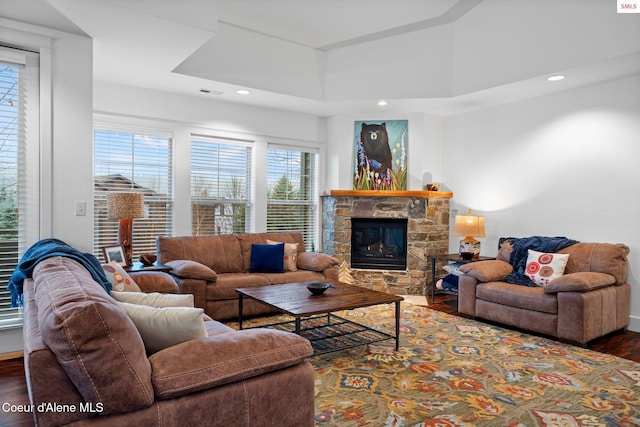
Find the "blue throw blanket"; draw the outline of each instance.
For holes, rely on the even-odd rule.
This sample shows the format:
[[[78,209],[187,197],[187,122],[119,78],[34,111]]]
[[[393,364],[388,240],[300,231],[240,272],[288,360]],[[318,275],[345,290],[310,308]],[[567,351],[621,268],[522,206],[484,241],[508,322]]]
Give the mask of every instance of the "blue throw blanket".
[[[529,249],[546,253],[554,253],[562,249],[579,242],[578,241],[562,237],[550,237],[535,236],[524,238],[514,238],[510,237],[503,240],[509,241],[513,248],[510,258],[510,263],[513,267],[513,272],[504,280],[508,283],[532,287],[537,286],[525,273],[526,263]]]
[[[38,241],[25,252],[9,280],[7,289],[11,292],[12,303],[12,307],[23,306],[23,283],[26,278],[31,278],[35,267],[39,262],[51,257],[59,256],[71,258],[83,265],[91,274],[94,280],[100,284],[109,293],[112,287],[105,274],[100,263],[96,257],[91,254],[81,252],[58,239],[49,238]]]

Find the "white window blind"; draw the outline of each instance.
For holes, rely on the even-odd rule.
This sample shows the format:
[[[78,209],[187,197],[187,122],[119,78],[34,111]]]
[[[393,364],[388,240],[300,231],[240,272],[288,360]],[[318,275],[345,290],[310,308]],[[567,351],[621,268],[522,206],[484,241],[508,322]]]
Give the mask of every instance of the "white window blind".
[[[193,137],[191,143],[191,194],[192,232],[193,236],[236,233],[248,231],[251,223],[250,212],[251,148],[247,143],[200,137]]]
[[[307,250],[315,250],[317,242],[316,238],[318,202],[317,187],[317,153],[308,151],[300,151],[296,149],[269,146],[267,157],[267,180],[268,186],[267,231],[297,231],[302,232]]]
[[[132,258],[135,262],[142,253],[156,253],[156,237],[162,235],[171,235],[173,227],[172,139],[166,136],[95,129],[94,137],[94,255],[104,262],[102,251],[103,246],[111,246],[117,243],[118,221],[107,219],[107,193],[117,191],[135,191],[144,193],[145,217],[133,220],[133,247]]]
[[[22,253],[39,238],[39,119],[38,115],[39,105],[39,54],[13,49],[0,48],[0,291],[0,328],[18,325],[22,323],[22,313],[20,308],[12,307],[11,296],[7,288],[8,281],[16,266]]]

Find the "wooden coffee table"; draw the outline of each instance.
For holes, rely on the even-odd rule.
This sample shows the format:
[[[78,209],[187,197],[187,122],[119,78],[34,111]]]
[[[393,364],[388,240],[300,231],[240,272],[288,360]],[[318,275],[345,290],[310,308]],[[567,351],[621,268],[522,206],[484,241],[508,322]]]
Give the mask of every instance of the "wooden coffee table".
[[[294,284],[272,285],[237,289],[239,296],[239,329],[243,329],[243,298],[249,298],[267,305],[285,314],[294,317],[293,321],[270,324],[261,327],[273,327],[295,333],[309,339],[314,349],[314,355],[337,351],[384,340],[395,339],[395,349],[399,350],[400,312],[400,303],[403,297],[336,282],[329,282],[334,286],[321,295],[312,295],[306,287],[308,281]],[[337,316],[333,312],[387,303],[395,303],[395,336],[380,331]]]

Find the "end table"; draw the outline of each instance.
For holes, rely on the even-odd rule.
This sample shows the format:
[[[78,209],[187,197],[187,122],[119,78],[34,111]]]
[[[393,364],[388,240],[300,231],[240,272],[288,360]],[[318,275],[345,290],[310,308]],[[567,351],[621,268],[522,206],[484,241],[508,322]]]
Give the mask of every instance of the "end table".
[[[169,272],[173,269],[171,267],[163,264],[155,263],[151,265],[147,266],[144,265],[140,262],[133,262],[133,265],[125,267],[123,267],[125,271],[129,273],[134,272],[147,272],[152,271]]]
[[[459,253],[453,253],[451,254],[437,254],[429,255],[431,262],[432,271],[431,272],[432,279],[431,288],[431,293],[432,305],[435,301],[436,281],[436,261],[458,262],[464,264],[477,261],[488,260],[493,260],[497,258],[484,256],[475,257],[469,260],[463,259]]]

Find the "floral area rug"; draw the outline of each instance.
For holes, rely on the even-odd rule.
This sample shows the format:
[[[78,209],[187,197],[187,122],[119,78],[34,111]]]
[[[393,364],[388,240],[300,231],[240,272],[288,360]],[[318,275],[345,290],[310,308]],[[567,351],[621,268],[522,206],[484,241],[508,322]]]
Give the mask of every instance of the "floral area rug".
[[[511,426],[640,426],[640,364],[624,359],[443,313],[421,306],[402,303],[400,351],[396,351],[393,340],[310,358],[316,373],[316,426]],[[393,333],[395,321],[393,305],[380,305],[338,313],[345,318]],[[279,319],[271,317],[251,320],[252,326]]]

